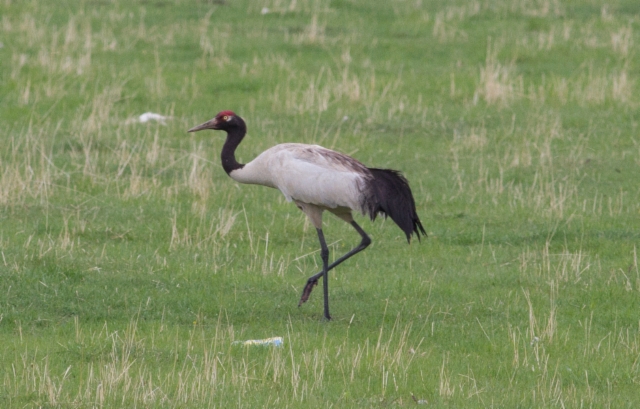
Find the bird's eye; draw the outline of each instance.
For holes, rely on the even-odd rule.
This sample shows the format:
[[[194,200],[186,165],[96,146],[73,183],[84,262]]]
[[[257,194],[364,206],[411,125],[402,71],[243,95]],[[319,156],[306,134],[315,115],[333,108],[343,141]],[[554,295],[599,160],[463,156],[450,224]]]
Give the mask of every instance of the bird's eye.
[[[224,121],[228,121],[230,120],[230,116],[228,115],[224,115],[223,118]]]

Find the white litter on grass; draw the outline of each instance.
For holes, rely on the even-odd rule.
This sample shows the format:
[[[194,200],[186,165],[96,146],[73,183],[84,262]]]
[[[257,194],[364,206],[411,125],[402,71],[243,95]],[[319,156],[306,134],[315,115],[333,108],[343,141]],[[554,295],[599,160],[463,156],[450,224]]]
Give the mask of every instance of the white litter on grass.
[[[166,125],[166,121],[172,119],[172,117],[150,112],[147,112],[142,114],[137,117],[128,118],[124,123],[128,125],[136,123],[147,123],[153,121],[160,123],[162,125]]]
[[[268,14],[270,10],[268,9],[270,8],[264,7],[263,7],[261,11],[262,16],[263,15]]]
[[[413,400],[414,400],[416,404],[428,404],[428,401],[424,399],[417,399],[412,392],[411,396]]]
[[[283,337],[273,337],[271,338],[255,340],[237,341],[233,342],[233,344],[240,344],[246,346],[251,346],[255,345],[262,346],[279,346],[277,347],[283,346]]]
[[[155,113],[149,112],[147,112],[140,115],[138,119],[140,123],[145,123],[151,121],[156,121],[164,125],[166,125],[166,120],[171,118],[166,116],[165,116]]]

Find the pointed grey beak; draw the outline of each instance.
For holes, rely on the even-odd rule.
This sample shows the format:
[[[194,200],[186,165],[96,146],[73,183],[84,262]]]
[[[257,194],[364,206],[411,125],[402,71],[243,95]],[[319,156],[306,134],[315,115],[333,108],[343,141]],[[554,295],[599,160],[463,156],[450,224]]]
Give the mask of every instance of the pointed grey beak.
[[[188,132],[195,132],[206,129],[211,129],[215,130],[218,129],[218,122],[216,118],[215,118],[196,126],[188,130]]]

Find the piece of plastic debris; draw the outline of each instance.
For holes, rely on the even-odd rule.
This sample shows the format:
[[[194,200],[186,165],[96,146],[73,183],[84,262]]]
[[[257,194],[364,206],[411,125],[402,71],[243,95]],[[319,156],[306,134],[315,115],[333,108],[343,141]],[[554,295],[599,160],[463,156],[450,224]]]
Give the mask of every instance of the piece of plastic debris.
[[[166,125],[166,120],[171,118],[166,116],[165,116],[155,113],[149,112],[147,112],[140,115],[138,119],[140,123],[145,123],[151,121],[156,121],[164,125]]]
[[[283,346],[283,337],[271,337],[273,338],[260,339],[256,340],[236,341],[232,344],[240,344],[246,346],[279,346],[277,347]]]
[[[416,404],[428,404],[428,401],[424,399],[417,399],[412,393],[411,396],[413,400],[414,400]]]
[[[151,112],[146,112],[136,117],[131,117],[126,120],[125,124],[129,125],[139,123],[146,123],[154,121],[162,125],[166,125],[166,121],[173,118],[170,116],[166,116],[159,114]]]

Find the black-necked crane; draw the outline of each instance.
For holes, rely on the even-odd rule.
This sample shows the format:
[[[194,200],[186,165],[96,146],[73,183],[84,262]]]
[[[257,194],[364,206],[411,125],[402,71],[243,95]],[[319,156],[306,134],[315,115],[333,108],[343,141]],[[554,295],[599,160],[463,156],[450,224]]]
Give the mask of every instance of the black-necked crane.
[[[414,199],[407,180],[397,170],[369,168],[350,156],[316,145],[293,143],[279,144],[268,149],[246,164],[237,163],[235,151],[245,136],[247,129],[245,121],[232,111],[221,111],[213,119],[187,130],[193,132],[208,129],[226,131],[227,137],[221,152],[222,167],[230,177],[240,183],[261,185],[279,189],[288,201],[293,201],[308,217],[316,229],[321,248],[322,270],[308,279],[299,302],[299,306],[307,300],[319,278],[323,278],[324,306],[324,317],[330,321],[328,293],[328,271],[368,247],[372,240],[353,218],[352,211],[360,212],[374,220],[379,213],[390,217],[405,234],[409,243],[413,232],[420,240],[420,233],[426,234],[416,211]],[[326,209],[352,226],[361,236],[361,243],[329,265],[329,252],[322,228],[322,215]]]

